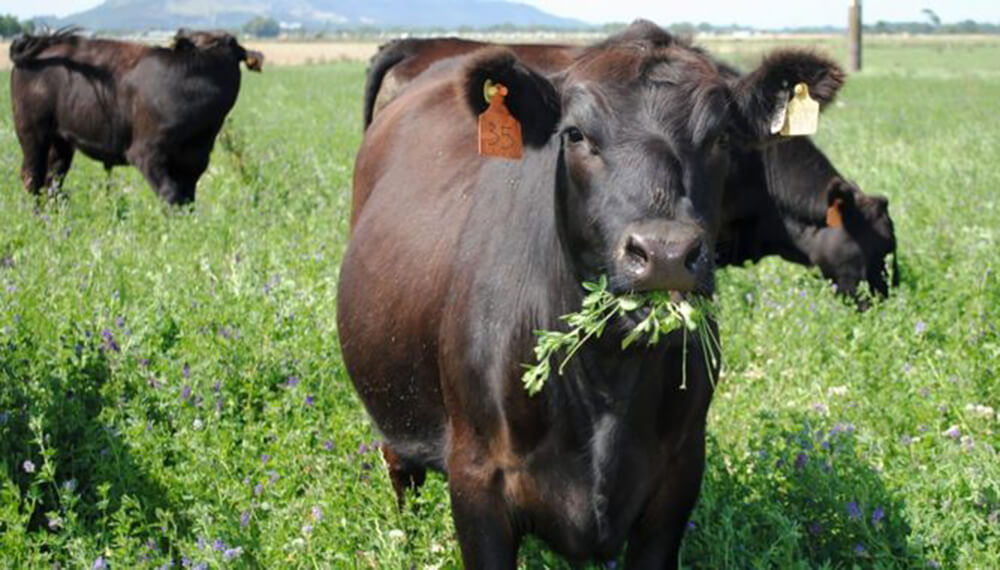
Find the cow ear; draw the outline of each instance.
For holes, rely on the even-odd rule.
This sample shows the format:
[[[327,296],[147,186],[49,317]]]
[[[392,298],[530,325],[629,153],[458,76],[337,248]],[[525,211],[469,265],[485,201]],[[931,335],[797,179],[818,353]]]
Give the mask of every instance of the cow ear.
[[[855,195],[852,187],[840,178],[835,178],[829,183],[825,192],[827,197],[827,202],[828,206],[826,216],[826,226],[833,228],[843,227],[845,218],[850,217],[850,213],[853,209]]]
[[[837,201],[844,205],[854,204],[855,190],[849,183],[838,177],[830,181],[826,190],[827,200],[828,206]]]
[[[790,49],[773,51],[756,70],[739,79],[734,89],[737,106],[750,137],[757,140],[765,140],[771,136],[771,126],[775,117],[793,94],[796,85],[803,82],[808,86],[810,96],[819,103],[821,110],[833,101],[845,78],[843,70],[831,59],[809,51]]]
[[[552,136],[561,117],[561,111],[558,92],[554,84],[547,78],[523,64],[511,50],[499,48],[487,48],[473,55],[461,74],[458,86],[461,98],[475,117],[481,114],[489,106],[484,96],[484,86],[488,80],[505,86],[508,92],[504,101],[511,114],[520,122],[524,141],[528,146],[539,147],[544,146]]]

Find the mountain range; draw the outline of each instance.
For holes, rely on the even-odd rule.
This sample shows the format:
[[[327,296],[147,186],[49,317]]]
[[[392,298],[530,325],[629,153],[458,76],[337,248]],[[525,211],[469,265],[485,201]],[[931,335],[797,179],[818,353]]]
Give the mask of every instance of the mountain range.
[[[385,28],[439,28],[452,29],[460,27],[482,28],[506,24],[525,26],[561,28],[579,28],[587,26],[582,22],[555,16],[524,4],[499,0],[176,0],[106,0],[101,4],[89,10],[56,19],[47,19],[48,24],[54,26],[74,25],[93,30],[108,31],[137,31],[185,27],[208,28],[236,28],[255,17],[270,17],[288,25],[310,29],[346,29],[362,27]]]

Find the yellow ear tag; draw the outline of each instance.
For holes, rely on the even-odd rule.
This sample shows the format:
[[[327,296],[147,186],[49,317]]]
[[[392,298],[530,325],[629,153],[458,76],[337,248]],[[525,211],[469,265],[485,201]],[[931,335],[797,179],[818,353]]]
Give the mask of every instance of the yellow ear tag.
[[[783,127],[781,131],[781,136],[808,136],[817,133],[819,122],[819,103],[810,97],[808,86],[804,83],[800,83],[795,86],[793,97],[788,103]]]
[[[520,125],[516,118],[512,116],[504,104],[504,98],[509,92],[504,85],[487,80],[484,86],[484,97],[490,106],[478,117],[478,146],[479,154],[485,156],[491,156],[516,160],[520,159],[522,155],[522,135]]]

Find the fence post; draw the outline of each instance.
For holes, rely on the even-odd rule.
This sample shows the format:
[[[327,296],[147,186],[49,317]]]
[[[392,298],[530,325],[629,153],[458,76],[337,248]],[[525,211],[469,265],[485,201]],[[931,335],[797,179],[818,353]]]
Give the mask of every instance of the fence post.
[[[849,67],[850,71],[855,72],[860,71],[862,67],[862,31],[861,0],[849,0],[848,29],[849,55]]]

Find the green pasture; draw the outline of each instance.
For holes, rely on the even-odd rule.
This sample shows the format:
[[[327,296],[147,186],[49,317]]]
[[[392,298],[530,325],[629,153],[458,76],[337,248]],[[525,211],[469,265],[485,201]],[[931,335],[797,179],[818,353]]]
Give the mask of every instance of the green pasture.
[[[454,568],[460,566],[443,478],[432,476],[411,509],[398,512],[372,429],[343,369],[334,322],[338,264],[347,242],[353,158],[360,138],[363,64],[344,63],[245,73],[243,89],[190,210],[165,209],[134,169],[118,168],[107,178],[99,164],[79,156],[66,182],[66,198],[37,203],[19,188],[20,151],[11,125],[9,88],[0,89],[0,492],[0,568]],[[957,42],[931,45],[874,45],[867,51],[871,70],[853,77],[822,123],[818,142],[844,174],[868,192],[888,195],[899,241],[902,284],[890,299],[861,314],[836,297],[816,272],[775,260],[719,272],[718,300],[725,369],[710,412],[707,468],[703,490],[681,555],[686,568],[990,568],[1000,560],[1000,274],[1000,43]],[[521,549],[524,569],[567,567],[537,541]],[[732,60],[745,65],[759,56],[753,49],[719,49]]]

